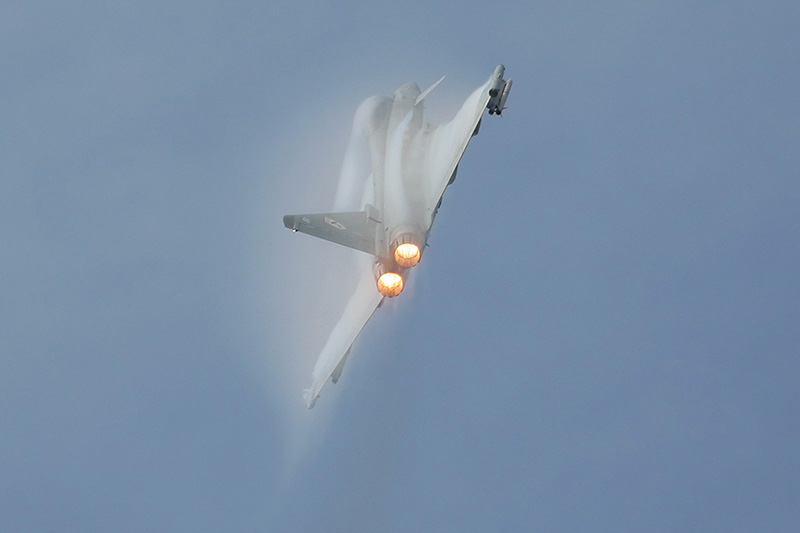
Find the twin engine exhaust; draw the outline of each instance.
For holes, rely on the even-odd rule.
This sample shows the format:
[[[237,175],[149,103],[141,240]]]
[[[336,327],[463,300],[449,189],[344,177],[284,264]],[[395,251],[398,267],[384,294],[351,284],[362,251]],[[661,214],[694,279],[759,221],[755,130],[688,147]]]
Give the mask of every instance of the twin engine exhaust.
[[[424,240],[417,234],[411,231],[400,230],[395,232],[395,236],[392,240],[390,246],[390,261],[378,259],[374,265],[374,269],[378,291],[384,296],[391,297],[399,295],[404,287],[404,275],[406,271],[419,263],[424,245]]]

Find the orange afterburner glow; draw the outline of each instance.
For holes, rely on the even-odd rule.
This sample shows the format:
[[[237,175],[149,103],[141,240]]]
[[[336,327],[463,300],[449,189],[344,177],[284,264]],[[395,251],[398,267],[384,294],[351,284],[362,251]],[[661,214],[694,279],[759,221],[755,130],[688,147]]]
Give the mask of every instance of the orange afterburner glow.
[[[403,291],[404,283],[402,276],[393,272],[385,272],[377,279],[377,286],[380,293],[387,297],[393,297],[398,295]]]
[[[419,262],[421,255],[420,248],[415,244],[411,242],[398,244],[394,252],[394,257],[397,263],[402,267],[409,268],[415,266]]]

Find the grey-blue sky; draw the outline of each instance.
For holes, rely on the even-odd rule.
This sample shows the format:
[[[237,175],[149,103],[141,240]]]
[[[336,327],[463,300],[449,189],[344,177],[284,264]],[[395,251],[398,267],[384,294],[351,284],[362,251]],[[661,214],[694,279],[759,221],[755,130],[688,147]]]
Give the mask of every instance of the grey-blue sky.
[[[798,522],[798,347],[798,220],[800,144],[799,10],[792,2],[679,4],[669,2],[476,7],[358,4],[342,9],[315,3],[154,3],[122,8],[91,1],[75,8],[23,2],[3,8],[0,54],[0,236],[2,243],[0,310],[0,521],[10,530],[164,529],[391,530],[435,529],[642,530],[787,530]],[[299,389],[288,399],[272,374],[296,362],[292,376],[307,376],[335,314],[337,268],[318,274],[323,261],[343,257],[328,244],[292,235],[281,227],[280,215],[300,209],[328,210],[354,110],[360,101],[415,79],[422,87],[446,73],[446,82],[431,95],[432,112],[465,97],[502,60],[515,83],[506,117],[485,122],[443,203],[425,260],[403,299],[379,311],[339,383],[305,414]],[[295,416],[288,404],[328,429],[286,474],[286,448]],[[316,330],[297,336],[296,317],[312,314]]]

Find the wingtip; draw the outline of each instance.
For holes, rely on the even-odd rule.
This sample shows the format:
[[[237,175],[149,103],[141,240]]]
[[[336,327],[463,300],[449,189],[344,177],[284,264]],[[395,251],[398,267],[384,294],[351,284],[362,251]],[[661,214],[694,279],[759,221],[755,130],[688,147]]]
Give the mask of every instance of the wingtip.
[[[303,392],[303,396],[308,409],[312,409],[314,406],[319,395],[315,394],[312,398],[312,393],[311,389],[305,389]]]

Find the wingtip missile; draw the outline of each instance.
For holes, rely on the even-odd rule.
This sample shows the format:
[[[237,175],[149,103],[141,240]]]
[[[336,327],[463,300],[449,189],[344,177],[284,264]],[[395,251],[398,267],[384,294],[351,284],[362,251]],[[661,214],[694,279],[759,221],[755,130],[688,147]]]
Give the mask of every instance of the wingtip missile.
[[[506,83],[501,94],[497,110],[496,109],[496,114],[500,115],[505,108],[506,108],[505,104],[510,92],[513,80],[509,79]]]

